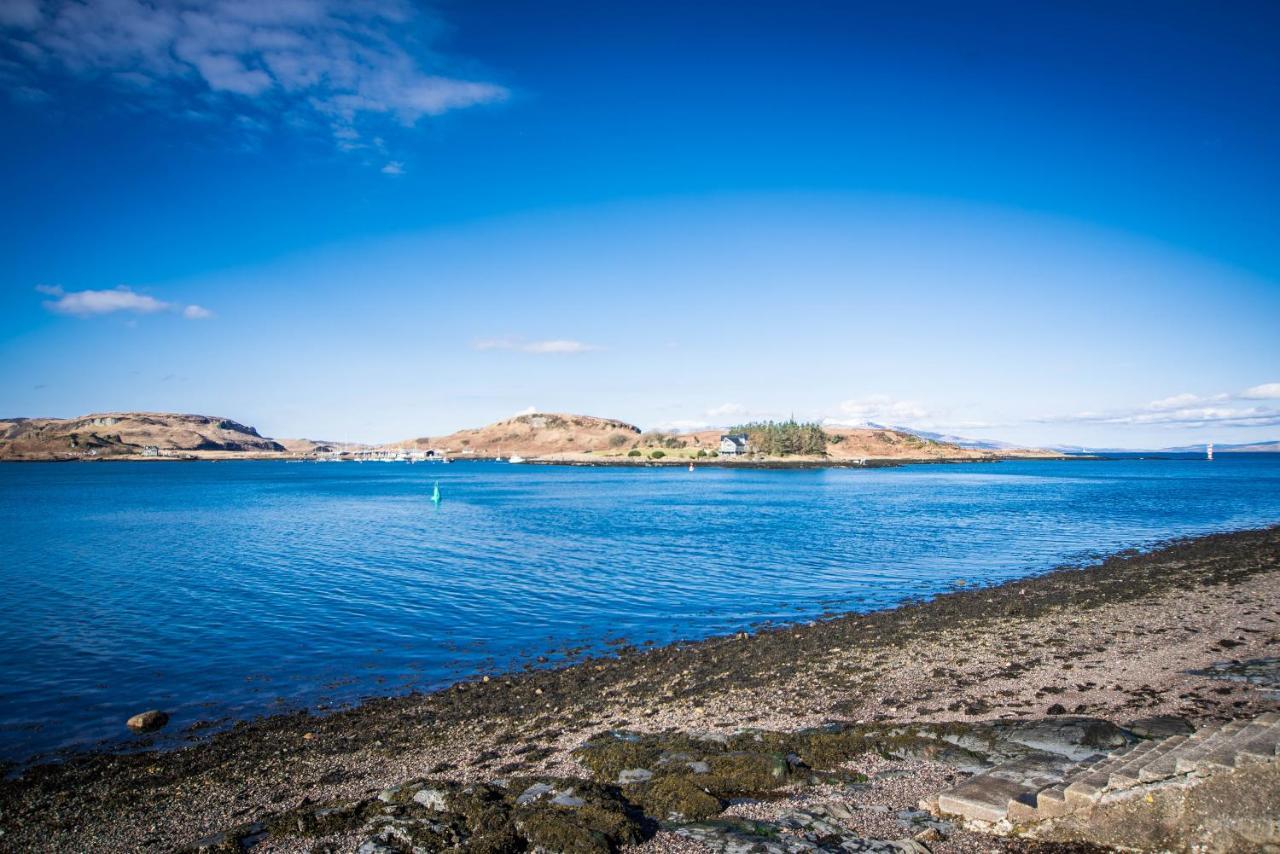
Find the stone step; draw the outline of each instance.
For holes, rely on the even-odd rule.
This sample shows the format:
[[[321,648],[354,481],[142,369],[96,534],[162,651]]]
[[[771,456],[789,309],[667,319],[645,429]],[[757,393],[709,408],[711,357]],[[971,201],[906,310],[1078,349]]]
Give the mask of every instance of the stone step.
[[[943,812],[961,816],[970,819],[993,823],[1005,818],[1011,801],[1030,797],[1034,794],[1032,790],[1017,782],[983,773],[938,796],[938,808]]]
[[[1152,748],[1125,763],[1111,773],[1106,790],[1111,791],[1122,790],[1138,785],[1142,782],[1140,774],[1142,769],[1146,767],[1155,760],[1176,750],[1187,740],[1185,736],[1174,736],[1153,744]]]
[[[1232,737],[1217,747],[1204,754],[1200,760],[1201,767],[1213,770],[1229,770],[1236,767],[1237,756],[1243,746],[1252,742],[1258,738],[1274,732],[1275,725],[1255,719],[1250,722]]]
[[[1244,721],[1231,721],[1224,725],[1215,733],[1193,748],[1183,751],[1175,751],[1173,755],[1176,755],[1175,769],[1178,774],[1186,774],[1198,770],[1202,766],[1204,758],[1228,742],[1248,724]]]
[[[1235,759],[1235,767],[1258,762],[1275,761],[1280,755],[1280,724],[1272,724],[1267,730],[1241,742],[1237,747]]]
[[[1024,824],[1037,821],[1044,817],[1039,813],[1036,803],[1037,795],[1031,794],[1017,796],[1009,801],[1006,816],[1014,824]]]
[[[1044,762],[1043,758],[1025,757],[988,770],[937,796],[936,804],[939,811],[993,824],[1005,818],[1021,824],[1062,816],[1100,800],[1105,794],[1205,768],[1230,768],[1256,761],[1273,761],[1280,756],[1280,713],[1266,713],[1254,719],[1207,725],[1189,735],[1142,742],[1130,749],[1116,752],[1089,765],[1066,767]]]
[[[1113,755],[1099,762],[1073,777],[1065,788],[1066,799],[1074,804],[1084,805],[1096,801],[1107,787],[1112,773],[1129,761],[1134,752],[1143,747],[1141,744],[1131,750]]]
[[[1091,764],[1079,766],[1062,781],[1034,792],[1023,791],[1015,794],[1006,806],[1006,818],[1018,824],[1028,824],[1065,815],[1098,802],[1106,793],[1115,792],[1117,797],[1124,797],[1123,792],[1144,782],[1152,782],[1187,772],[1179,767],[1190,767],[1197,770],[1230,760],[1233,767],[1259,761],[1276,761],[1280,756],[1280,713],[1267,713],[1254,719],[1207,725],[1194,733],[1144,742],[1127,751],[1114,754]]]
[[[1153,782],[1171,777],[1177,774],[1177,761],[1181,755],[1198,748],[1210,739],[1216,736],[1221,728],[1220,724],[1210,724],[1187,736],[1185,741],[1171,751],[1146,763],[1139,771],[1140,782]]]
[[[1038,818],[1051,818],[1064,815],[1072,810],[1074,805],[1068,802],[1066,796],[1067,783],[1063,782],[1056,784],[1041,791],[1036,796],[1036,802]]]

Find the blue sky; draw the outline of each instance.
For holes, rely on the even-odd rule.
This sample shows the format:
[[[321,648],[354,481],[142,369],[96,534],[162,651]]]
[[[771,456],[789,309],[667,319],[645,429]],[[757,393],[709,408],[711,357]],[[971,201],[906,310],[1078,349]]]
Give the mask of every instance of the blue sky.
[[[72,415],[108,409],[186,410],[235,417],[271,434],[386,441],[484,423],[530,408],[619,416],[645,427],[718,425],[758,416],[871,421],[1022,442],[1138,446],[1280,438],[1280,22],[1275,4],[771,3],[400,3],[85,0],[75,3],[0,0],[0,250],[0,415]]]

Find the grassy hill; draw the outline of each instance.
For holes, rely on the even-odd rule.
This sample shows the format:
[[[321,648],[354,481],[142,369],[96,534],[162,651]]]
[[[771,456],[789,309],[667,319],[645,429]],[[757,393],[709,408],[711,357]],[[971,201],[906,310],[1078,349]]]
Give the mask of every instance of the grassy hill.
[[[94,413],[73,419],[43,418],[20,418],[0,420],[0,459],[22,460],[92,459],[141,455],[146,447],[151,446],[170,454],[186,452],[277,453],[286,450],[279,442],[261,436],[254,428],[228,419],[202,415],[133,412]]]

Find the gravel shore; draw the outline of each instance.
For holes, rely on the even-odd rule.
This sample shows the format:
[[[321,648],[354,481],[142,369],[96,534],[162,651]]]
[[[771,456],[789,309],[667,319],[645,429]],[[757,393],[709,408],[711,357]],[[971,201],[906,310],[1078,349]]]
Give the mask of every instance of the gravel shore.
[[[932,601],[807,625],[620,654],[553,670],[461,683],[437,694],[381,699],[322,718],[300,712],[247,723],[178,751],[87,755],[63,764],[36,767],[0,784],[0,851],[95,851],[171,850],[248,821],[269,821],[310,805],[365,799],[405,781],[428,777],[451,785],[534,777],[585,781],[600,770],[583,765],[582,746],[605,732],[644,734],[697,733],[699,738],[741,739],[744,732],[790,733],[835,722],[871,726],[900,722],[969,723],[1079,714],[1120,724],[1155,715],[1174,715],[1195,723],[1280,709],[1276,692],[1248,681],[1219,679],[1214,664],[1280,657],[1280,533],[1280,527],[1182,540],[1149,553],[1120,554],[1090,567],[1065,569],[992,588],[962,589]],[[724,817],[767,820],[819,801],[842,826],[873,838],[895,838],[930,829],[903,811],[957,777],[954,765],[922,759],[894,760],[868,754],[832,765],[840,775],[776,786],[767,798],[726,799]],[[257,851],[354,850],[361,837],[340,829],[294,836],[276,831],[258,841]],[[1021,850],[1034,844],[990,839],[956,829],[929,844],[936,851]],[[652,825],[632,842],[645,852],[709,850],[705,842]]]

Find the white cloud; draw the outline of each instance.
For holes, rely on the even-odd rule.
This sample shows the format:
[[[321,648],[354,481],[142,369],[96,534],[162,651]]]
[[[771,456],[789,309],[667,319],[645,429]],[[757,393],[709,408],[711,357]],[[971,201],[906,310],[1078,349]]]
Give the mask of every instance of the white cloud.
[[[543,354],[574,354],[597,350],[596,346],[573,340],[558,339],[532,342],[522,347],[525,352]]]
[[[368,123],[383,119],[407,128],[427,116],[506,99],[508,91],[500,85],[457,77],[424,68],[409,47],[443,28],[406,0],[47,0],[40,4],[25,0],[0,1],[0,27],[28,82],[42,75],[61,74],[89,81],[107,81],[128,91],[133,102],[176,113],[196,103],[200,114],[211,107],[254,122],[276,117],[283,126],[324,129],[342,149],[378,147],[376,141],[365,142]],[[445,61],[438,52],[417,51],[439,66]]]
[[[212,312],[199,305],[182,306],[160,300],[148,295],[139,293],[124,285],[108,290],[65,291],[62,287],[54,285],[38,285],[35,290],[54,298],[43,302],[46,309],[56,314],[85,317],[123,312],[137,314],[151,314],[163,312],[177,312],[187,319],[207,319],[213,316]]]
[[[714,407],[706,411],[707,416],[711,418],[720,418],[738,416],[746,414],[747,408],[741,404],[733,403],[726,403],[719,406]]]
[[[516,351],[534,354],[577,354],[599,350],[599,347],[575,340],[559,339],[535,341],[528,342],[518,338],[496,338],[494,339],[481,339],[473,342],[472,348],[481,351],[493,351],[497,350]]]
[[[518,417],[536,414],[540,411],[535,406],[530,406],[515,413],[513,417]]]
[[[1240,398],[1253,400],[1276,399],[1280,399],[1280,383],[1267,383],[1251,387],[1240,394]]]
[[[1174,427],[1201,427],[1205,426],[1242,427],[1280,426],[1280,411],[1258,407],[1189,407],[1175,410],[1108,413],[1084,412],[1069,416],[1055,416],[1036,420],[1043,423],[1090,423],[1139,426],[1160,425]]]
[[[874,395],[863,398],[847,400],[839,404],[841,419],[846,422],[862,423],[873,422],[894,425],[909,422],[917,422],[931,418],[932,413],[920,403],[908,400],[898,400],[885,395]],[[841,423],[835,419],[827,419],[831,423]]]
[[[1263,384],[1235,394],[1223,393],[1206,396],[1184,393],[1151,402],[1144,407],[1126,410],[1122,409],[1107,412],[1085,411],[1069,415],[1049,416],[1032,420],[1042,423],[1091,423],[1111,425],[1184,427],[1259,427],[1280,426],[1280,409],[1247,403],[1245,401],[1280,399],[1280,384]]]
[[[403,162],[397,161],[390,161],[383,166],[380,171],[384,174],[391,175],[400,175],[404,174],[404,166]]]
[[[701,430],[708,429],[711,425],[704,421],[693,419],[675,419],[656,425],[656,429],[665,432],[696,432]]]

